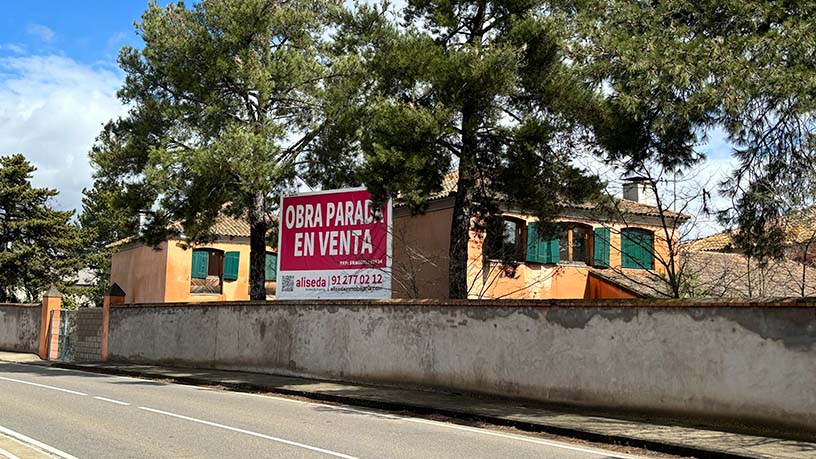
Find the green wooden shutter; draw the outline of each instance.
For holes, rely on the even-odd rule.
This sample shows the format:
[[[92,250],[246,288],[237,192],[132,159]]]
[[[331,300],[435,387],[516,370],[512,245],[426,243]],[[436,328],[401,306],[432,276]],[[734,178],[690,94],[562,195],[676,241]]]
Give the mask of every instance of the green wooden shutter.
[[[265,281],[276,281],[277,257],[277,255],[272,253],[266,253],[265,260]]]
[[[535,223],[527,223],[527,246],[526,261],[531,262],[541,262],[539,255],[539,245],[543,243],[539,238]]]
[[[239,262],[240,258],[240,252],[234,251],[230,252],[226,252],[224,259],[224,280],[229,280],[233,281],[238,279]]]
[[[653,245],[653,238],[651,233],[641,230],[627,228],[621,231],[622,267],[632,269],[652,269]]]
[[[209,252],[205,250],[193,250],[192,255],[192,264],[191,275],[193,278],[206,279],[208,272],[208,268]]]
[[[635,245],[631,235],[632,231],[629,229],[623,229],[621,232],[621,266],[624,268],[636,268],[635,249]]]
[[[610,228],[594,228],[594,257],[593,266],[604,268],[609,267],[610,259]]]
[[[539,255],[542,263],[549,264],[557,264],[560,260],[560,243],[558,238],[550,240],[542,241],[539,247]]]
[[[639,266],[645,269],[652,269],[653,247],[653,238],[651,233],[643,232],[639,232],[640,240],[638,246],[640,248],[639,259]]]

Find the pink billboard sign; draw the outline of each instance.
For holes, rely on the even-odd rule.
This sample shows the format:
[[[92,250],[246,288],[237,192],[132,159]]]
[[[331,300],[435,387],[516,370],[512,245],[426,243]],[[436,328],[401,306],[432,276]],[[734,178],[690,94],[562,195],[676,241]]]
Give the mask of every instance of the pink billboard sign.
[[[382,209],[375,207],[368,191],[364,189],[344,189],[301,194],[283,197],[281,202],[278,262],[277,299],[332,298],[390,298],[391,234],[391,205],[389,201]]]

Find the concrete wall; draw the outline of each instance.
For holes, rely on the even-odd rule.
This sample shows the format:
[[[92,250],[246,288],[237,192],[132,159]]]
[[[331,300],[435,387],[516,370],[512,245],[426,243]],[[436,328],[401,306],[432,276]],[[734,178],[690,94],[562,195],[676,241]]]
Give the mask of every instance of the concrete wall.
[[[112,307],[110,321],[110,354],[112,360],[223,368],[369,382],[416,385],[594,407],[732,418],[816,430],[816,299],[793,303],[765,304],[645,303],[639,300],[599,301],[588,307],[586,302],[469,302],[293,303],[228,303],[213,305],[151,305]]]
[[[39,340],[39,334],[41,309],[41,305],[32,305],[0,304],[0,350],[8,351],[27,352],[35,353],[38,352]]]

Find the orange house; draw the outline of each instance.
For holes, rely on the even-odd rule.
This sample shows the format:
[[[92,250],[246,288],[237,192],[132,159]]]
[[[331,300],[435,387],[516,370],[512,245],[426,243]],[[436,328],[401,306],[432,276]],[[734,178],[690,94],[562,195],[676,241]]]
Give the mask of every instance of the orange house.
[[[677,256],[670,256],[678,246],[677,242],[678,227],[689,218],[679,213],[664,210],[665,226],[658,208],[650,203],[649,187],[638,181],[631,181],[624,186],[624,199],[615,200],[614,211],[599,212],[593,205],[563,206],[556,220],[559,224],[559,233],[547,239],[538,235],[534,217],[506,207],[499,217],[485,224],[486,230],[472,229],[468,249],[468,288],[470,298],[494,299],[501,298],[526,299],[628,298],[658,296],[661,287],[659,280],[671,263],[679,263]],[[446,298],[448,294],[448,254],[456,178],[454,173],[445,179],[442,192],[432,198],[426,213],[412,216],[407,208],[398,206],[394,211],[393,226],[393,294],[395,298]]]
[[[111,282],[119,285],[126,294],[125,303],[134,303],[195,302],[249,300],[249,239],[250,229],[247,222],[222,215],[211,230],[218,237],[213,242],[203,245],[192,245],[182,236],[168,238],[157,247],[148,246],[134,237],[111,244],[116,250],[112,257]],[[268,296],[274,296],[276,281],[277,250],[267,246],[265,277]]]

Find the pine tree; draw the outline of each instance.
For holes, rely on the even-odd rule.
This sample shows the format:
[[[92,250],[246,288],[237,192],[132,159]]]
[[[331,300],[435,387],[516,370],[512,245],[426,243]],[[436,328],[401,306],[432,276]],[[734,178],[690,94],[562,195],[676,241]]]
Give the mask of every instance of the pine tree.
[[[402,28],[390,23],[383,8],[361,7],[339,30],[337,44],[362,70],[349,73],[356,78],[365,75],[357,84],[338,84],[338,93],[345,94],[348,110],[333,113],[335,131],[328,136],[327,145],[346,145],[342,150],[327,148],[313,150],[314,161],[323,160],[320,175],[338,181],[359,179],[376,197],[394,196],[420,212],[431,195],[440,189],[443,177],[454,169],[458,170],[449,255],[449,297],[467,298],[467,249],[473,222],[480,225],[499,210],[500,203],[532,212],[543,221],[550,221],[562,202],[583,201],[599,192],[598,180],[571,164],[574,135],[588,118],[595,97],[564,64],[559,33],[559,18],[547,13],[547,3],[536,1],[521,2],[408,0]],[[350,178],[330,168],[337,163],[342,171],[358,165],[359,173]]]
[[[15,301],[36,301],[41,293],[52,283],[63,289],[66,282],[81,266],[78,250],[81,243],[78,230],[71,222],[73,211],[60,211],[50,208],[49,201],[59,193],[52,189],[31,187],[32,174],[36,169],[20,154],[0,157],[0,302]]]
[[[328,0],[297,0],[289,3],[266,0],[205,0],[188,9],[181,3],[162,8],[152,2],[136,28],[145,45],[142,50],[124,47],[118,60],[127,77],[119,94],[123,102],[134,106],[129,116],[108,125],[92,158],[97,167],[97,176],[126,189],[141,189],[145,193],[131,196],[141,204],[145,196],[157,199],[158,210],[147,239],[156,242],[169,219],[183,221],[185,235],[194,242],[213,238],[209,231],[221,211],[250,221],[250,298],[265,299],[264,268],[269,223],[281,193],[294,182],[297,163],[304,149],[313,141],[323,124],[315,115],[321,83],[329,71],[322,49],[327,14],[337,6]]]

